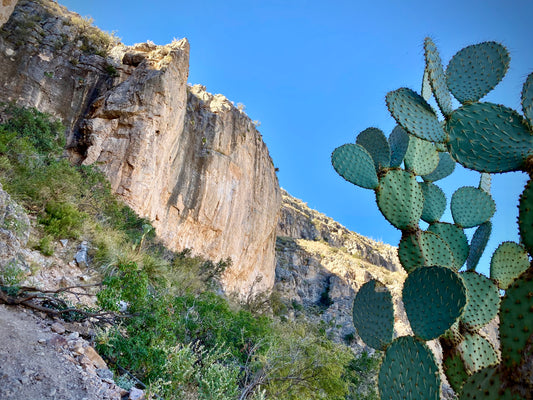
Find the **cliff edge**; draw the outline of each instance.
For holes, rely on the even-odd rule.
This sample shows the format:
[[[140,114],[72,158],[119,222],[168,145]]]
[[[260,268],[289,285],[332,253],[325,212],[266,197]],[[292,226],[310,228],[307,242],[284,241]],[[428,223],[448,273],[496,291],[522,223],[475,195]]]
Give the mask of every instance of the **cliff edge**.
[[[149,219],[165,245],[174,250],[192,249],[193,253],[212,259],[232,259],[232,265],[222,278],[225,290],[245,294],[253,284],[256,291],[270,290],[274,282],[276,228],[281,199],[279,185],[268,149],[251,120],[223,96],[209,94],[202,86],[187,86],[189,45],[185,38],[160,47],[150,42],[129,46],[120,43],[115,37],[97,29],[86,19],[49,0],[20,0],[0,32],[0,101],[34,107],[61,119],[66,128],[68,153],[73,162],[97,165],[108,177],[115,192],[140,215]]]

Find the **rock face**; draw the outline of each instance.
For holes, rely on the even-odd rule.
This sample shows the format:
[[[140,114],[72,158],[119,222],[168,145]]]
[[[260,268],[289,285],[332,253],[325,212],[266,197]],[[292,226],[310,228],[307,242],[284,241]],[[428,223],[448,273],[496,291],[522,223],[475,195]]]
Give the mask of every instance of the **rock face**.
[[[277,256],[275,289],[285,303],[289,305],[289,317],[301,315],[326,324],[328,333],[337,340],[348,342],[357,352],[366,347],[355,332],[352,320],[352,308],[354,297],[361,286],[371,279],[377,279],[386,285],[392,293],[395,304],[396,335],[401,336],[410,333],[401,298],[401,291],[406,275],[398,261],[396,248],[361,236],[349,230],[325,215],[311,209],[304,203],[283,192],[283,198],[276,245]]]
[[[392,272],[403,271],[397,256],[397,251],[395,247],[379,243],[349,230],[337,222],[323,214],[309,208],[304,202],[289,195],[286,191],[282,190],[283,203],[278,224],[277,236],[314,241],[323,241],[334,248],[344,248],[349,253],[357,257],[361,258],[374,265],[383,267]]]
[[[0,3],[0,27],[8,20],[12,13],[18,0],[2,0]]]
[[[111,43],[98,43],[101,47],[100,55],[94,52],[97,46],[97,30],[76,14],[70,13],[63,7],[51,1],[36,1],[20,0],[10,18],[0,30],[0,88],[0,101],[14,101],[18,104],[36,108],[43,112],[47,112],[60,119],[67,128],[67,143],[71,146],[76,145],[74,135],[77,131],[77,126],[91,103],[114,82],[110,74],[110,61],[101,55],[104,47]]]
[[[36,1],[20,0],[11,17],[0,31],[0,101],[12,101],[50,113],[62,120],[67,129],[67,142],[71,159],[82,164],[96,164],[108,177],[114,190],[140,215],[152,221],[158,235],[169,248],[176,250],[191,248],[193,253],[217,260],[231,258],[232,262],[223,279],[224,289],[246,295],[252,286],[257,292],[271,288],[274,281],[275,260],[274,246],[278,213],[281,201],[279,185],[268,150],[250,119],[223,96],[208,94],[202,86],[187,86],[189,46],[185,38],[163,47],[145,43],[129,47],[116,42],[115,38],[92,27],[88,21],[49,0]]]

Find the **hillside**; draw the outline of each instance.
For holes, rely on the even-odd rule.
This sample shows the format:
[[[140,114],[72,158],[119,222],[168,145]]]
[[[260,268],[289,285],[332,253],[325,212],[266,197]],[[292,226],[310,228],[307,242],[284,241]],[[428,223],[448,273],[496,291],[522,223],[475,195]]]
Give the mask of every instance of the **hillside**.
[[[0,341],[0,399],[32,398],[81,399],[117,398],[214,399],[374,399],[376,358],[357,336],[351,320],[353,298],[362,284],[375,277],[389,287],[396,301],[397,336],[409,332],[399,294],[405,275],[398,262],[395,248],[358,235],[280,189],[269,152],[252,120],[223,95],[208,94],[205,87],[187,85],[189,45],[186,38],[161,47],[150,42],[127,46],[91,25],[89,21],[49,0],[21,0],[2,4],[0,39],[0,294],[0,314],[5,340]]]

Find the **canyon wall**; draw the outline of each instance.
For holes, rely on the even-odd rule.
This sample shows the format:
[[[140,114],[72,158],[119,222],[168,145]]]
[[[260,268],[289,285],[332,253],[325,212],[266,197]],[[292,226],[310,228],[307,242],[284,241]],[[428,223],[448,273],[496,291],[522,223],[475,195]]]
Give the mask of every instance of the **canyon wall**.
[[[257,292],[270,289],[274,283],[276,227],[281,200],[279,185],[268,150],[251,120],[223,96],[209,94],[202,86],[188,87],[189,45],[185,38],[164,46],[158,46],[150,42],[129,46],[92,26],[89,21],[49,0],[20,0],[10,18],[0,30],[0,101],[13,101],[20,105],[35,107],[60,119],[66,127],[68,154],[73,162],[97,165],[108,177],[115,192],[140,215],[152,221],[158,235],[168,247],[175,250],[192,249],[193,253],[215,260],[231,258],[232,264],[223,277],[224,289],[244,295],[253,287]]]
[[[395,305],[396,336],[407,335],[410,331],[401,299],[401,291],[406,275],[398,260],[396,248],[370,239],[351,231],[325,215],[308,207],[306,203],[291,196],[282,189],[282,202],[276,246],[277,259],[275,289],[284,303],[288,305],[288,318],[303,317],[326,324],[328,334],[337,340],[351,345],[357,352],[366,347],[355,332],[352,319],[352,308],[355,295],[362,285],[372,279],[376,279],[386,285],[392,293]]]

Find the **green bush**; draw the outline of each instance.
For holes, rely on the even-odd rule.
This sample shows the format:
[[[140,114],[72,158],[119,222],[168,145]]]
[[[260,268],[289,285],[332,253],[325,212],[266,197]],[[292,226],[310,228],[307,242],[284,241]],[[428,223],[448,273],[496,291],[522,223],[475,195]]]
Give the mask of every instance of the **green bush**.
[[[18,138],[26,138],[37,151],[44,154],[48,154],[53,157],[61,154],[65,145],[64,128],[60,122],[54,119],[50,115],[31,109],[18,107],[12,104],[2,104],[0,108],[3,114],[6,114],[9,118],[2,126],[2,133],[11,132],[6,136],[14,136],[14,132]],[[2,152],[2,148],[0,144],[0,152]]]
[[[83,223],[87,216],[85,213],[81,212],[71,203],[63,203],[52,201],[45,206],[45,214],[39,220],[40,223],[44,225],[45,232],[57,238],[71,238],[76,239],[80,237]]]
[[[42,254],[46,256],[50,256],[54,254],[53,238],[50,235],[46,235],[41,238],[37,247],[38,250],[40,250]]]

